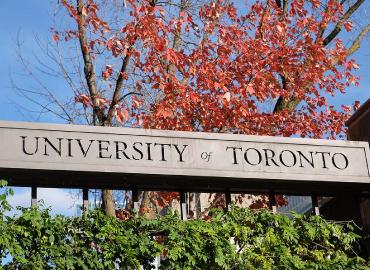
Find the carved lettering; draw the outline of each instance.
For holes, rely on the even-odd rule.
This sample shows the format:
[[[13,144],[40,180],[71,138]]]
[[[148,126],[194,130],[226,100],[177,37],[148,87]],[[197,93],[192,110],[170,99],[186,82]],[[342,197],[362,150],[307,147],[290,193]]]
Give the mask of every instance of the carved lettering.
[[[90,140],[89,139],[90,143],[87,149],[84,149],[83,145],[82,144],[81,139],[76,139],[76,141],[77,141],[81,151],[84,157],[86,157],[89,151],[92,144],[95,140]]]
[[[349,163],[348,158],[342,153],[335,153],[334,155],[333,153],[332,160],[333,164],[337,169],[342,170],[346,169],[348,167]],[[335,157],[337,157],[340,156],[343,158],[344,162],[344,166],[339,166],[338,163],[338,158]]]
[[[99,148],[99,158],[104,158],[111,159],[112,155],[106,156],[104,156],[104,152],[108,152],[109,151],[109,147],[110,143],[109,141],[102,140],[98,140]],[[106,146],[103,146],[103,144],[106,144]]]
[[[68,145],[68,152],[67,157],[73,157],[72,152],[72,143],[73,139],[67,139]]]
[[[247,163],[253,166],[259,165],[262,161],[262,154],[255,148],[249,148],[245,151],[244,156],[244,158]],[[248,157],[248,153],[250,150],[254,150],[257,153],[258,157],[258,161],[256,163],[252,163]]]
[[[286,167],[292,167],[296,165],[297,161],[297,159],[295,155],[292,151],[288,150],[284,150],[280,153],[279,158],[279,159],[282,165],[284,165]],[[284,159],[284,153],[288,153],[290,154],[292,158],[292,162],[291,164],[287,164],[287,158]],[[286,155],[285,156],[286,158]]]
[[[124,142],[120,141],[116,141],[114,142],[116,146],[116,159],[121,159],[121,154],[123,154],[124,155],[126,159],[130,160],[130,157],[126,154],[125,150],[127,149],[127,144]],[[123,149],[119,147],[122,145],[123,147]]]
[[[275,160],[274,161],[275,153],[273,150],[269,149],[263,149],[264,153],[265,151],[266,166],[271,166],[269,162],[270,159],[274,165],[278,167],[279,167],[279,166]]]
[[[176,150],[179,155],[179,160],[177,161],[182,162],[184,162],[183,155],[183,154],[185,150],[188,145],[183,145],[183,148],[181,152],[180,149],[179,149],[177,144],[173,144],[173,146],[174,146]]]
[[[135,142],[134,144],[133,142],[133,147],[134,151],[138,153],[140,156],[140,158],[136,157],[133,154],[132,157],[134,160],[139,160],[143,159],[144,155],[142,151],[138,148],[137,149],[137,145],[143,146],[142,145],[142,143],[140,142]]]
[[[22,139],[22,149],[24,154],[29,155],[34,155],[38,152],[39,144],[39,137],[35,137],[36,143],[35,142],[35,147],[33,152],[28,152],[26,149],[26,140],[27,136],[20,136]]]
[[[47,137],[44,137],[44,154],[45,156],[49,156],[48,151],[47,153],[48,144],[60,157],[62,153],[62,142],[63,138],[57,138],[58,142],[58,147],[53,144]]]
[[[311,151],[309,151],[311,159],[308,159],[302,152],[298,150],[297,152],[299,157],[300,163],[300,167],[304,169],[303,162],[302,158],[308,163],[310,164],[312,168],[316,168],[314,167],[313,152]]]
[[[167,161],[167,160],[165,156],[165,146],[169,146],[167,147],[171,148],[171,144],[157,143],[155,143],[154,146],[161,146],[161,161]]]
[[[152,161],[151,154],[151,147],[152,143],[146,143],[147,147],[147,160],[148,160]]]
[[[322,161],[323,166],[321,167],[327,169],[328,168],[327,166],[327,162],[325,158],[325,154],[328,154],[326,155],[330,156],[330,153],[328,152],[315,152],[315,154],[321,154],[322,160]]]
[[[236,150],[241,150],[242,152],[242,148],[238,147],[226,147],[226,151],[230,149],[233,149],[233,155],[234,159],[233,164],[239,164],[237,161],[237,157]]]
[[[282,172],[281,168],[292,168],[292,173],[304,173],[306,169],[318,169],[321,174],[323,169],[338,170],[346,170],[350,165],[350,160],[348,155],[341,152],[319,151],[312,151],[305,145],[303,149],[296,145],[282,149],[280,144],[279,148],[270,147],[258,147],[258,143],[252,145],[248,142],[245,142],[245,148],[240,141],[240,147],[234,146],[225,146],[226,151],[227,155],[220,155],[220,149],[212,149],[215,145],[214,143],[210,144],[212,146],[203,148],[203,144],[198,146],[202,149],[192,149],[189,153],[190,144],[173,143],[168,143],[162,138],[156,142],[149,142],[145,141],[145,137],[138,137],[135,142],[131,138],[125,142],[125,135],[122,141],[105,140],[64,138],[54,137],[37,137],[19,136],[22,141],[22,153],[29,156],[58,156],[62,158],[75,159],[86,158],[90,160],[94,158],[129,161],[129,165],[136,161],[155,162],[169,162],[167,166],[175,166],[176,162],[194,164],[198,162],[205,165],[207,169],[212,169],[213,164],[217,166],[223,162],[234,166],[235,170],[256,171],[262,170],[266,172]],[[250,168],[252,166],[259,166],[258,170]],[[314,150],[319,149],[318,146],[312,146]],[[190,152],[195,157],[189,157]]]

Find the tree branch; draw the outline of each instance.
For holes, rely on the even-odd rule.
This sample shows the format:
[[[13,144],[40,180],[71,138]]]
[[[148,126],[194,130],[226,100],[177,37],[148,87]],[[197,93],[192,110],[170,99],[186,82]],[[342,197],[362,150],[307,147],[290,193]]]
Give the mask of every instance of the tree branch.
[[[363,31],[361,31],[353,42],[351,46],[348,49],[347,53],[348,55],[352,55],[355,52],[360,48],[360,44],[363,39],[370,30],[370,22],[366,27],[361,30]]]
[[[109,126],[111,125],[115,109],[115,107],[118,103],[122,101],[122,97],[120,97],[121,93],[121,90],[123,86],[124,78],[124,72],[126,72],[130,58],[130,51],[134,45],[136,41],[137,37],[135,37],[126,54],[122,62],[121,69],[118,75],[116,82],[115,89],[113,95],[112,101],[109,107],[108,111],[105,125]],[[149,4],[154,7],[158,1],[154,0],[149,0]],[[125,97],[129,95],[125,95],[124,97]]]
[[[93,62],[91,57],[88,51],[88,43],[86,33],[85,17],[82,13],[83,5],[83,0],[77,0],[77,11],[79,19],[77,21],[78,26],[79,38],[80,47],[84,62],[84,72],[89,92],[92,102],[94,114],[96,114],[100,125],[104,125],[106,117],[103,111],[99,105],[99,97],[97,89],[96,78]]]
[[[365,0],[357,0],[347,11],[335,26],[331,33],[324,39],[323,44],[325,46],[327,46],[341,31],[344,24],[357,9],[363,4]]]
[[[347,11],[336,25],[330,34],[323,40],[323,45],[326,46],[340,33],[344,24],[357,9],[363,4],[365,0],[357,0]],[[275,113],[284,110],[292,111],[297,107],[301,100],[295,97],[289,97],[283,98],[285,97],[280,96],[277,101],[274,108],[273,112]],[[370,23],[362,30],[348,50],[348,56],[352,54],[359,49],[361,41],[370,30]]]
[[[175,31],[173,40],[172,49],[176,51],[179,49],[181,37],[181,28],[176,28],[176,31]],[[179,17],[181,13],[181,12],[185,11],[188,7],[189,1],[187,0],[181,0],[179,8]],[[169,63],[167,64],[166,71],[167,73],[171,73],[173,74],[175,70],[174,69],[174,65]]]
[[[276,5],[283,10],[283,13],[286,13],[288,9],[288,0],[275,0]]]
[[[124,76],[124,72],[126,72],[130,57],[129,51],[127,51],[126,55],[123,60],[120,72],[119,73],[116,82],[115,89],[113,95],[112,101],[109,108],[105,125],[111,125],[112,120],[115,109],[115,107],[120,101],[120,96],[121,90],[123,86]]]

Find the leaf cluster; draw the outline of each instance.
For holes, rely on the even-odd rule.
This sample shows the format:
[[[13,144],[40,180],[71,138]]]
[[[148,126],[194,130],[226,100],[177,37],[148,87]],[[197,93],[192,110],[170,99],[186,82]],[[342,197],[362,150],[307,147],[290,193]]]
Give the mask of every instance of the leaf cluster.
[[[294,214],[290,216],[272,213],[266,210],[258,212],[242,208],[234,208],[227,212],[216,210],[212,212],[210,220],[181,220],[175,212],[152,219],[136,216],[124,221],[112,217],[108,217],[99,209],[81,217],[51,216],[50,210],[43,207],[19,208],[21,214],[11,217],[5,214],[10,208],[6,201],[7,195],[12,192],[7,188],[4,195],[0,199],[0,260],[2,269],[154,269],[154,262],[160,260],[160,269],[234,269],[370,269],[366,260],[358,255],[360,250],[359,242],[370,237],[361,238],[355,227],[350,224],[339,224],[328,221],[318,216],[306,216]]]

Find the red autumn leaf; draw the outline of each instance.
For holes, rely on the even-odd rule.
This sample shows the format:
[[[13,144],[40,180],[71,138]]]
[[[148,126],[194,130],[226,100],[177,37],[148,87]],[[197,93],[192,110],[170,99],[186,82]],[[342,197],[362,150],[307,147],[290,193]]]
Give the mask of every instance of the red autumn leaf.
[[[122,123],[127,121],[131,118],[130,117],[128,109],[123,109],[120,107],[116,109],[116,113],[115,111],[117,121],[122,124]]]
[[[84,7],[86,6],[82,7],[82,12],[81,12],[83,16],[87,16],[88,15],[88,11],[86,7]]]
[[[319,8],[321,4],[321,0],[310,0],[312,4],[314,7],[315,8]]]
[[[89,51],[88,47],[85,45],[83,45],[82,49],[83,53],[87,54]]]
[[[353,29],[352,28],[353,25],[351,21],[346,21],[344,24],[344,26],[347,32],[349,32]]]
[[[195,102],[199,101],[199,98],[197,94],[193,92],[191,92],[190,91],[189,96],[190,101]]]
[[[223,99],[228,100],[226,101],[230,102],[231,96],[230,92],[226,92],[223,96]]]
[[[82,103],[85,107],[91,107],[92,105],[90,97],[86,96],[88,95],[81,94],[75,97],[75,101],[78,103]]]
[[[276,27],[276,29],[277,29],[279,33],[283,33],[284,31],[283,27],[282,26],[278,24]]]
[[[359,65],[357,63],[353,62],[352,67],[355,69],[359,69]]]
[[[251,95],[255,94],[254,88],[249,84],[248,83],[247,89],[246,89],[249,94]]]
[[[132,99],[134,107],[135,108],[136,108],[140,107],[141,103],[139,99],[138,99],[136,95],[133,95]]]
[[[173,113],[169,108],[162,107],[158,108],[157,113],[157,114],[159,117],[168,118],[173,117]]]
[[[54,33],[53,36],[53,40],[54,42],[58,42],[59,41],[59,37],[58,33]]]
[[[353,107],[354,111],[356,111],[360,108],[361,104],[359,101],[355,101]]]
[[[112,74],[113,72],[113,67],[111,65],[107,65],[106,64],[105,69],[102,73],[102,76],[104,80],[108,80]]]
[[[122,77],[125,81],[126,80],[128,79],[128,75],[127,72],[121,72]]]
[[[105,98],[98,98],[97,101],[98,105],[102,107],[105,107],[107,104],[107,99]]]

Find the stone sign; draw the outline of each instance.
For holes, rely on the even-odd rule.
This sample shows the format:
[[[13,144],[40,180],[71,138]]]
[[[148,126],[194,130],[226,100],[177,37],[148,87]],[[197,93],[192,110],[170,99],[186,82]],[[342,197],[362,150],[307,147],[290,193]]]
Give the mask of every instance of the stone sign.
[[[250,179],[270,179],[296,181],[310,181],[370,183],[369,169],[370,153],[368,143],[360,142],[255,136],[150,130],[126,128],[115,128],[69,125],[12,122],[0,121],[0,169],[29,169],[50,171],[101,172],[111,173],[164,175]]]

